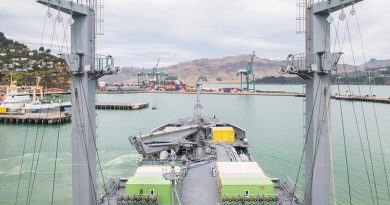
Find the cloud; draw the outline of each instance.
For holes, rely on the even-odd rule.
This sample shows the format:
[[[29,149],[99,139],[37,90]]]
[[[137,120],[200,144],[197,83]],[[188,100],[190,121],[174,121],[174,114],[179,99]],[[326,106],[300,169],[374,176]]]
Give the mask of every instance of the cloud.
[[[243,1],[231,0],[111,0],[105,2],[105,36],[98,36],[98,53],[108,53],[116,57],[116,63],[125,66],[151,67],[159,57],[163,66],[197,58],[212,58],[249,53],[256,49],[258,57],[273,59],[283,59],[290,53],[299,53],[304,51],[304,35],[295,35],[295,0],[279,0],[275,1],[261,0],[247,0]],[[3,0],[0,9],[0,21],[1,29],[8,36],[37,48],[40,44],[44,18],[47,8],[30,0]],[[375,58],[382,59],[390,57],[387,51],[390,50],[389,40],[390,28],[387,24],[386,19],[390,19],[390,14],[387,10],[390,6],[390,0],[377,0],[375,1],[364,1],[356,5],[358,17],[367,58]],[[361,50],[360,39],[357,33],[357,26],[355,21],[351,21],[351,38],[354,50]],[[47,47],[51,44],[53,25],[48,24],[42,43]],[[357,61],[362,62],[362,52],[356,51]],[[352,61],[346,52],[346,60]],[[346,43],[345,50],[350,47]],[[58,35],[63,35],[60,29]],[[54,16],[57,11],[52,10]]]

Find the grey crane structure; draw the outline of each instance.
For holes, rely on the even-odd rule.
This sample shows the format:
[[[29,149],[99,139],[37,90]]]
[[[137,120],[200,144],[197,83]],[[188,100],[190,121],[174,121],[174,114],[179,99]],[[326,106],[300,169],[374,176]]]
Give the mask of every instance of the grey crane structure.
[[[71,136],[72,158],[72,192],[74,205],[97,205],[96,176],[96,161],[97,151],[95,137],[96,125],[95,108],[96,80],[104,75],[116,73],[118,69],[114,67],[114,62],[111,56],[97,56],[95,52],[96,24],[95,8],[93,4],[89,5],[63,0],[37,0],[37,2],[44,5],[68,14],[75,20],[71,27],[71,54],[65,57],[71,74],[72,86],[71,94],[72,106],[72,127]]]
[[[295,74],[305,79],[306,89],[306,96],[305,143],[305,176],[304,183],[305,187],[304,204],[309,205],[325,205],[329,204],[330,177],[330,139],[329,135],[330,127],[330,84],[330,78],[332,71],[337,70],[336,66],[342,53],[338,52],[332,53],[330,51],[330,20],[330,13],[340,10],[364,0],[321,0],[316,3],[305,3],[306,9],[306,33],[305,41],[306,53],[303,55],[290,55],[287,59],[289,64],[285,72],[291,74]]]

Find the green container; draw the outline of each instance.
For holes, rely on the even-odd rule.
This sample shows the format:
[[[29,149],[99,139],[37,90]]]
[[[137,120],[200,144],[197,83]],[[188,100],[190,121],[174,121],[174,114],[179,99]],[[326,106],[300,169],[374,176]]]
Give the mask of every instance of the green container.
[[[222,177],[224,178],[220,178],[221,192],[224,195],[243,195],[247,194],[252,195],[270,195],[275,194],[274,187],[274,185],[271,180],[267,177]]]
[[[171,203],[171,186],[170,181],[163,179],[165,178],[159,177],[130,177],[125,186],[125,191],[129,196],[138,195],[151,195],[151,191],[153,194],[158,196],[159,200],[159,204],[164,205],[170,205]]]

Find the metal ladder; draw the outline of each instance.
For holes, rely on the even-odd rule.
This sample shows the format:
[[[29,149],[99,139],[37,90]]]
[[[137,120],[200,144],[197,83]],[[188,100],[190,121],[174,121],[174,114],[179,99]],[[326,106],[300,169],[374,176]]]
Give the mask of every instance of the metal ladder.
[[[299,34],[305,34],[306,28],[306,16],[307,0],[296,0],[296,33]]]

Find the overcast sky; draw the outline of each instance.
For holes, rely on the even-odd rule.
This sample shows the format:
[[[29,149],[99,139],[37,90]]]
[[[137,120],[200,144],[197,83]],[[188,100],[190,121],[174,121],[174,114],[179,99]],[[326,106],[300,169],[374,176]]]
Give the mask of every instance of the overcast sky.
[[[159,57],[163,66],[200,58],[215,58],[233,55],[248,54],[255,50],[258,57],[272,59],[284,59],[290,53],[299,53],[304,51],[303,35],[295,34],[296,0],[105,0],[105,35],[98,37],[98,52],[114,55],[117,65],[126,66],[151,67]],[[24,43],[35,49],[40,47],[45,16],[47,8],[37,3],[33,0],[0,0],[0,31],[4,32],[7,36]],[[390,59],[390,0],[366,0],[356,6],[364,46],[367,58]],[[363,63],[361,46],[355,16],[350,21],[350,31],[357,63]],[[46,24],[42,42],[44,47],[49,49],[52,40],[53,24],[49,18]],[[344,47],[345,57],[348,62],[352,63],[349,40],[347,35]],[[58,40],[62,43],[63,28],[57,24]],[[344,30],[345,26],[341,26],[339,35],[344,36]],[[65,24],[69,16],[63,14]],[[57,15],[57,11],[52,10],[53,18]],[[54,43],[52,50],[56,50],[56,39]],[[333,14],[337,23],[337,14]],[[345,12],[349,14],[350,7]],[[346,25],[344,20],[340,25]]]

